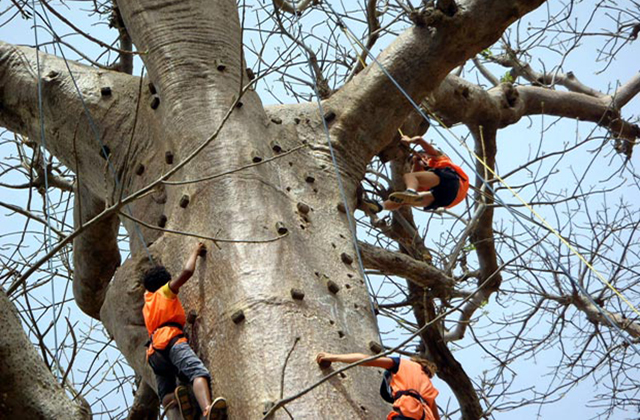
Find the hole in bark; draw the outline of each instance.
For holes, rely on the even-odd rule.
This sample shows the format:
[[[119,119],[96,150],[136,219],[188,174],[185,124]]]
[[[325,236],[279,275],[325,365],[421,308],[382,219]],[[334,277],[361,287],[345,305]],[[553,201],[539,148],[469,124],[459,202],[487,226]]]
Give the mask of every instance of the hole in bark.
[[[353,278],[353,274],[349,274],[351,273],[347,274],[347,275],[349,278]]]
[[[349,284],[345,284],[345,288],[348,289],[352,288],[351,287],[351,285]]]
[[[112,92],[111,87],[106,86],[101,88],[101,96],[105,97],[110,96],[111,96]]]
[[[361,405],[360,408],[362,411],[367,412],[367,408],[365,406]]]
[[[109,147],[105,145],[100,150],[100,155],[102,158],[106,160],[110,155],[110,149]]]
[[[282,152],[282,148],[277,142],[273,141],[270,143],[271,149],[274,151],[272,152],[278,153]]]
[[[354,309],[358,310],[359,309],[359,305],[356,303],[354,303]]]
[[[241,310],[239,310],[235,312],[231,315],[232,322],[233,321],[236,325],[239,324],[246,319],[243,311]]]
[[[294,120],[295,124],[299,124],[301,121],[301,119],[296,117],[295,119],[294,117]]]
[[[156,109],[159,107],[160,101],[159,97],[155,96],[152,100],[150,106],[151,108],[155,110]]]
[[[329,320],[330,325],[334,325],[336,323],[332,320]]]
[[[182,208],[186,208],[189,204],[190,200],[190,197],[186,194],[182,196],[179,202],[179,206]]]
[[[284,223],[280,221],[276,223],[276,228],[279,235],[283,235],[287,233],[288,231],[288,230],[284,224]]]
[[[305,295],[303,291],[300,289],[292,288],[290,292],[293,299],[298,300],[303,300]]]
[[[300,224],[301,229],[303,229],[304,231],[305,227],[303,224],[302,224]]]
[[[154,84],[150,82],[148,85],[149,92],[153,95],[155,95],[157,92]]]
[[[142,163],[139,163],[136,168],[136,172],[135,170],[136,175],[140,176],[141,175],[144,173],[145,167]]]
[[[381,352],[382,352],[383,349],[381,345],[378,343],[374,341],[370,341],[369,344],[369,348],[373,353],[377,354]]]
[[[288,162],[289,166],[293,166],[293,162]]]
[[[334,249],[337,248],[336,244],[335,243],[331,243],[331,245]]]
[[[335,294],[339,292],[340,288],[338,284],[331,280],[330,279],[327,283],[327,287],[329,291],[333,294]]]
[[[315,273],[314,271],[315,276],[320,277],[320,273],[316,271]]]
[[[318,193],[318,189],[316,188],[313,189],[314,193]]]
[[[331,111],[330,111],[324,115],[324,120],[328,123],[334,120],[336,116],[335,112]]]
[[[345,337],[345,333],[343,331],[339,330],[338,332],[339,338],[343,338]]]
[[[172,152],[171,151],[167,151],[165,154],[165,162],[168,164],[172,164],[174,159],[174,156]]]
[[[271,119],[271,123],[272,122],[275,124],[282,124],[282,119],[277,117],[275,117]]]
[[[339,375],[342,379],[345,379],[346,378],[346,374],[344,372],[340,372]]]
[[[291,188],[290,187],[286,187],[286,191],[289,192],[291,191]]]
[[[297,205],[297,207],[298,211],[302,214],[308,214],[310,210],[310,208],[307,204],[300,202]],[[307,221],[306,217],[305,220],[306,221]]]

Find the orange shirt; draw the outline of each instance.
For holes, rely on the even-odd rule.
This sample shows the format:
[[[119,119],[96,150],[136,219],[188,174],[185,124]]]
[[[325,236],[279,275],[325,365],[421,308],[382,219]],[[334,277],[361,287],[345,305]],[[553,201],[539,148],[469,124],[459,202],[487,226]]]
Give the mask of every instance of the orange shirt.
[[[469,179],[465,172],[459,166],[454,164],[449,158],[449,157],[443,154],[438,156],[431,157],[424,153],[419,153],[418,155],[421,159],[414,161],[413,172],[424,171],[424,167],[436,169],[441,168],[451,168],[457,173],[460,178],[460,185],[455,200],[446,208],[450,208],[458,204],[466,197],[469,187]]]
[[[184,309],[176,294],[169,287],[168,283],[153,293],[149,292],[145,292],[145,303],[143,309],[143,313],[145,324],[152,342],[147,351],[148,356],[154,352],[154,348],[160,350],[165,349],[171,340],[182,332],[179,328],[172,326],[158,327],[163,324],[169,322],[174,322],[183,325],[186,323],[186,317]],[[186,338],[182,336],[176,343],[188,342]]]
[[[432,383],[430,378],[422,369],[421,365],[410,360],[404,359],[400,359],[397,373],[392,374],[390,383],[391,391],[391,395],[395,400],[393,404],[394,410],[388,415],[387,420],[391,420],[400,415],[413,419],[434,420],[438,418],[435,399],[439,393]],[[422,403],[419,399],[409,395],[403,395],[396,399],[396,394],[400,391],[406,391],[413,390],[421,396],[426,403]]]

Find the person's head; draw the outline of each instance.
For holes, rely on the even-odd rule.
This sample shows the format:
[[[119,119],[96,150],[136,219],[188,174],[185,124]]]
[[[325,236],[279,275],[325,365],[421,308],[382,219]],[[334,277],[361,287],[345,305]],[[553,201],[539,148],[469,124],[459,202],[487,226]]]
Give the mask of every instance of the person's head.
[[[416,356],[414,356],[410,358],[413,362],[417,363],[421,366],[424,373],[430,378],[434,376],[437,371],[437,366],[432,362],[426,359],[421,358]]]
[[[157,265],[145,272],[143,279],[143,284],[146,290],[153,293],[166,284],[171,280],[171,275],[163,265]]]

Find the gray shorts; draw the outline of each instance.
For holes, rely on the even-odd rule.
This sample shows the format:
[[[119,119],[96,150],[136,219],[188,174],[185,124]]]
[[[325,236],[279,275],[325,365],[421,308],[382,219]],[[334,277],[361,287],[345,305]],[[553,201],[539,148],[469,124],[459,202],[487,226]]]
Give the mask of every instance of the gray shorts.
[[[156,377],[158,392],[160,399],[164,398],[168,394],[173,394],[176,387],[176,381],[178,378],[181,382],[192,383],[197,377],[205,377],[209,382],[211,378],[209,372],[203,363],[193,351],[188,343],[179,343],[173,345],[168,353],[168,359],[165,351],[160,352],[156,351],[149,357],[149,363],[155,373]]]

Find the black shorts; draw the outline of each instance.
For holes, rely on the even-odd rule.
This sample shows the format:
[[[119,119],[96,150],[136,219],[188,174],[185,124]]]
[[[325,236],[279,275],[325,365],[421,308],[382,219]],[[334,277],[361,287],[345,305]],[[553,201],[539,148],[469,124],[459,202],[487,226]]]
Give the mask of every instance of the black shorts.
[[[210,375],[203,363],[192,350],[188,343],[178,343],[173,345],[168,353],[168,359],[166,351],[161,354],[157,351],[152,354],[148,360],[156,376],[157,389],[161,401],[168,394],[173,394],[176,387],[176,378],[185,383],[191,383],[198,377],[206,377],[210,382]]]
[[[434,197],[434,202],[429,206],[424,208],[424,210],[434,210],[441,207],[447,207],[454,201],[457,196],[460,186],[460,178],[458,174],[454,169],[448,167],[442,168],[428,169],[428,171],[435,173],[440,179],[439,185],[429,190]]]

